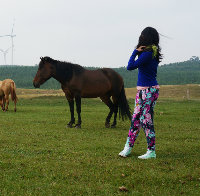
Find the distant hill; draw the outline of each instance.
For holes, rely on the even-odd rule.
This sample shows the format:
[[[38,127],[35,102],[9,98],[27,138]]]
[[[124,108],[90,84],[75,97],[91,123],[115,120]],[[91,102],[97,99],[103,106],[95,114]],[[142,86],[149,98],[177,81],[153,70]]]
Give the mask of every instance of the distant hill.
[[[168,64],[160,66],[159,65],[157,76],[158,83],[161,85],[172,85],[191,84],[200,84],[200,61],[191,61],[190,59],[190,61]],[[131,87],[136,86],[137,80],[137,71],[127,71],[126,68],[120,68],[115,70],[120,73],[123,77],[125,81],[125,86],[127,87]]]
[[[200,60],[198,59],[191,59],[188,61],[182,62],[169,64],[160,66],[158,69],[158,75],[157,79],[160,85],[169,85],[192,84],[200,84]],[[14,80],[18,88],[34,88],[32,84],[33,79],[37,71],[38,67],[39,66],[0,66],[0,80],[3,80],[7,78],[10,78]],[[125,67],[120,67],[122,68],[114,68],[115,72],[116,71],[123,77],[125,85],[126,88],[135,87],[137,82],[137,70],[131,71],[127,71]],[[43,85],[42,84],[41,88],[46,89],[60,89],[60,85],[56,80],[52,78]],[[96,68],[87,68],[90,69],[98,69]]]

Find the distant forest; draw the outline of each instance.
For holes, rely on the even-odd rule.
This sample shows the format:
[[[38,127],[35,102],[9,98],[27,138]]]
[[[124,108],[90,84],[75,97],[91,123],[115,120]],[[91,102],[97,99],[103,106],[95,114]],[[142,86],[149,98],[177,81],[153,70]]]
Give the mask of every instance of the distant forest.
[[[162,85],[170,85],[193,84],[200,84],[200,61],[198,57],[194,57],[189,60],[184,62],[175,63],[159,66],[157,75],[158,75],[157,79],[159,84]],[[32,82],[39,66],[2,66],[4,65],[0,66],[0,80],[3,80],[7,78],[10,78],[14,80],[16,84],[17,88],[25,88],[29,89],[34,88]],[[125,86],[127,88],[135,87],[137,83],[137,70],[131,71],[127,71],[125,67],[120,67],[122,68],[112,68],[122,76],[124,80]],[[60,83],[55,80],[56,79],[50,78],[45,84],[41,86],[41,88],[46,89],[60,89]],[[91,68],[84,67],[87,69],[99,69],[97,68]]]

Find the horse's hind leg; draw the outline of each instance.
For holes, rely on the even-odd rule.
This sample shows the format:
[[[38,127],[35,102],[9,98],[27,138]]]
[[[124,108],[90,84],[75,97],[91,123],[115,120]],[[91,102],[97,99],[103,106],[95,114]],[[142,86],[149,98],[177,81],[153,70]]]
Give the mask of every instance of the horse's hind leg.
[[[110,127],[110,120],[112,116],[113,112],[114,105],[113,105],[112,101],[111,101],[109,96],[103,96],[105,97],[100,97],[103,102],[109,107],[110,111],[107,117],[106,118],[105,127],[108,128]]]
[[[113,101],[113,105],[114,117],[113,124],[112,122],[111,128],[115,128],[117,123],[117,119],[116,121],[117,117],[118,109],[118,99],[114,96],[112,96]]]
[[[13,100],[14,104],[14,112],[16,112],[16,108],[17,98],[16,96]]]
[[[14,100],[14,105],[15,105],[14,110],[16,113],[16,102],[18,101]]]

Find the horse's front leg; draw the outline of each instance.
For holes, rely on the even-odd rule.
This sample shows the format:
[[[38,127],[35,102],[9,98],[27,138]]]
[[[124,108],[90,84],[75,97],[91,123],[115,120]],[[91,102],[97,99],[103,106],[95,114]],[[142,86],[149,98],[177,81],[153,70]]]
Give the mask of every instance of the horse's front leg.
[[[72,128],[74,123],[75,123],[74,112],[74,100],[72,99],[68,99],[69,107],[70,107],[71,119],[69,123],[68,122],[67,127]]]
[[[3,99],[4,98],[0,97],[0,103],[2,110],[3,112],[4,110],[4,108]]]
[[[81,117],[81,97],[79,96],[75,96],[76,105],[76,109],[78,116],[78,121],[76,125],[75,124],[75,128],[81,128],[81,122],[82,124]]]

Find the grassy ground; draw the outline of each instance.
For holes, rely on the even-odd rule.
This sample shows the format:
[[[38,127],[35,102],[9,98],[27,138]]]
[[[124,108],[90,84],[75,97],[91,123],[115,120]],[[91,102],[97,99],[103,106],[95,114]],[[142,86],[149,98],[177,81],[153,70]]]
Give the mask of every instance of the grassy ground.
[[[50,96],[30,98],[20,98],[19,102],[17,106],[18,111],[14,113],[13,108],[13,104],[10,104],[10,109],[7,113],[0,112],[0,195],[69,195],[103,195],[107,196],[120,195],[200,195],[200,152],[199,148],[200,118],[200,101],[195,98],[195,100],[188,100],[184,98],[179,100],[161,98],[164,97],[161,93],[161,97],[157,103],[155,110],[156,145],[157,159],[153,160],[138,160],[137,156],[146,152],[146,142],[144,134],[142,130],[136,142],[132,155],[126,159],[118,157],[118,153],[122,150],[128,133],[128,129],[130,125],[130,121],[118,121],[118,125],[116,129],[108,129],[104,128],[104,123],[108,110],[102,102],[96,99],[84,99],[82,102],[82,129],[66,128],[66,124],[70,119],[68,104],[63,96]],[[120,186],[124,186],[129,190],[126,192],[119,191]],[[132,109],[134,104],[132,99],[130,102]]]

